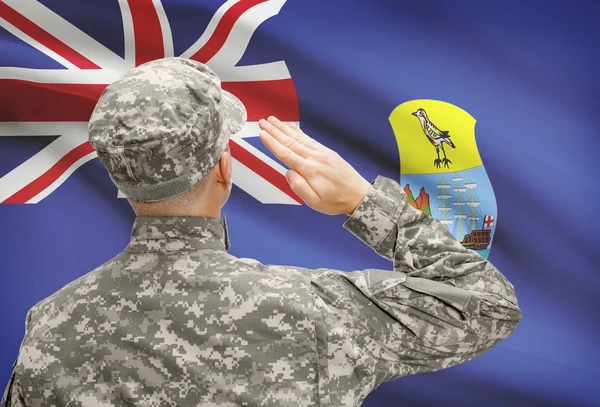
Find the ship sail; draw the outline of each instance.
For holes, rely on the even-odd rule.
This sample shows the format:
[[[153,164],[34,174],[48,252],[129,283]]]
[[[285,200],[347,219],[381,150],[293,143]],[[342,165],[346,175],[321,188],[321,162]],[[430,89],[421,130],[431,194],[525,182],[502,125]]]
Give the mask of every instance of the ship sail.
[[[475,222],[481,220],[477,209],[482,203],[476,198],[475,194],[475,190],[477,187],[477,183],[470,180],[467,173],[467,182],[462,185],[470,191],[466,192],[469,197],[466,203],[469,208],[471,213],[469,217],[471,230],[479,229]]]
[[[437,188],[441,190],[439,194],[437,194],[437,198],[442,200],[441,204],[438,208],[439,211],[441,211],[441,217],[437,220],[444,225],[448,225],[454,223],[453,219],[446,218],[448,212],[454,209],[450,206],[446,206],[446,200],[452,198],[452,194],[447,193],[446,189],[448,189],[453,186],[444,182],[444,176],[442,175],[441,183],[437,184]]]
[[[451,203],[457,209],[457,213],[454,213],[453,216],[457,221],[459,241],[464,235],[463,230],[463,226],[464,220],[468,215],[462,211],[466,204],[463,199],[463,194],[468,190],[460,182],[464,178],[458,175],[458,174],[451,179],[454,183],[452,190],[456,192],[456,200]]]
[[[432,213],[437,209],[439,217],[435,218],[448,229],[457,239],[463,247],[474,250],[486,250],[489,246],[491,239],[491,229],[482,227],[482,219],[481,203],[474,192],[478,185],[477,182],[471,180],[467,171],[464,171],[461,176],[457,173],[447,179],[451,180],[451,183],[446,183],[445,178],[449,174],[441,174],[441,180],[436,185],[438,192],[435,196],[437,197],[437,208],[431,202],[430,207]],[[485,221],[489,224],[493,222],[493,217],[491,222]]]
[[[453,234],[458,235],[458,239],[464,247],[475,250],[486,250],[489,246],[491,238],[491,230],[482,228],[480,208],[481,204],[475,193],[477,186],[477,182],[471,180],[468,173],[465,170],[464,175],[466,182],[462,183],[464,177],[457,174],[451,178],[453,184],[451,188],[456,194],[455,199],[453,199],[452,205],[456,211],[451,215],[455,220]],[[444,193],[448,187],[444,183]]]

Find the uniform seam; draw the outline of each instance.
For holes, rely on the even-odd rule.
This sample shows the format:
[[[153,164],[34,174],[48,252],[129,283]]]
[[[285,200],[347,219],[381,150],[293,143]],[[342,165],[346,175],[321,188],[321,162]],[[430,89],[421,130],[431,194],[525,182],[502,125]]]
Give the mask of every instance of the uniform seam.
[[[379,250],[382,248],[380,246],[382,242],[386,241],[392,232],[396,231],[396,234],[399,229],[397,223],[393,221],[391,217],[387,216],[383,211],[380,211],[380,213],[384,214],[389,221],[392,226],[388,232],[388,233],[379,240],[374,246]]]
[[[400,228],[398,221],[406,208],[407,202],[403,201],[396,204],[396,207],[393,213],[389,214],[379,205],[377,203],[377,211],[391,223],[392,227],[385,236],[374,245],[379,249],[380,244],[386,240],[392,232],[396,231],[396,235]],[[377,190],[377,193],[383,193],[381,190]],[[375,198],[374,202],[379,202]]]
[[[320,371],[320,362],[318,350],[318,342],[316,324],[316,318],[318,318],[316,310],[314,308],[314,299],[307,291],[304,294],[307,306],[310,310],[311,318],[312,322],[311,326],[313,338],[312,339],[312,345],[311,347],[316,361],[315,368],[315,375],[317,392],[316,393],[318,406],[322,407],[323,405],[321,401],[321,389],[320,382],[321,378]],[[312,282],[309,277],[309,285],[312,289]]]
[[[329,392],[321,390],[328,390],[326,389],[322,389],[321,384],[321,362],[319,352],[318,353],[319,347],[316,322],[322,319],[316,308],[315,296],[308,292],[305,292],[305,297],[308,297],[309,301],[307,303],[310,309],[312,324],[313,335],[312,348],[314,352],[316,363],[316,376],[317,398],[318,406],[325,407],[331,406],[331,402],[326,400],[321,400],[321,393],[329,397]],[[313,290],[313,282],[312,277],[308,277],[309,289]],[[324,343],[329,339],[323,338]],[[324,380],[328,380],[325,376]]]

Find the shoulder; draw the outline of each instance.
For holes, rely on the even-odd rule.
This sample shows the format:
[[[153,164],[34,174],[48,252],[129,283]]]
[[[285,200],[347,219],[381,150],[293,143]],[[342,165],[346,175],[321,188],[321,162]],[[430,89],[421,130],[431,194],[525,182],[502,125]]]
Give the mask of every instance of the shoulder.
[[[253,258],[241,257],[237,257],[228,253],[214,252],[212,253],[205,253],[201,255],[206,259],[210,259],[216,268],[228,268],[235,272],[235,271],[259,273],[266,273],[274,276],[278,275],[299,276],[311,276],[311,270],[300,266],[265,264],[258,260]]]
[[[262,280],[267,281],[271,284],[283,284],[285,281],[291,285],[296,284],[297,287],[299,283],[309,284],[311,275],[310,269],[298,266],[265,264],[256,259],[250,258],[233,258],[230,263],[235,273],[242,274],[248,276],[253,275],[257,278]]]
[[[57,315],[66,311],[76,302],[80,302],[82,298],[86,301],[97,295],[102,295],[103,287],[98,283],[105,271],[113,268],[121,262],[122,252],[120,254],[94,269],[70,282],[49,296],[41,300],[30,309],[27,315],[27,321],[33,328],[40,323],[44,324]]]

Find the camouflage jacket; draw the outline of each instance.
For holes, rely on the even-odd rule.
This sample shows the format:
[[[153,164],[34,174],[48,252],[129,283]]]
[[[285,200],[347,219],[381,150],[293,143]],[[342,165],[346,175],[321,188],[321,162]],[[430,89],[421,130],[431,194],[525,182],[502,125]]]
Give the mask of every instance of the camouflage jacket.
[[[511,283],[488,261],[474,251],[464,248],[439,221],[406,203],[406,194],[397,182],[380,176],[373,183],[374,187],[343,226],[385,258],[393,261],[393,271],[374,269],[352,271],[264,265],[256,260],[229,255],[227,229],[218,219],[201,217],[136,217],[130,241],[122,253],[35,305],[27,314],[25,336],[1,406],[303,406],[346,407],[359,405],[380,383],[411,374],[439,370],[473,359],[512,333],[522,317]]]

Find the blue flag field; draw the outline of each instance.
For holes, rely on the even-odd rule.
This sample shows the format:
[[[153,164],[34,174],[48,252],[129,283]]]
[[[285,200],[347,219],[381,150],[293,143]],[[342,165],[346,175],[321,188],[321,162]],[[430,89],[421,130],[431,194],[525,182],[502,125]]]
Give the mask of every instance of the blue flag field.
[[[397,180],[407,193],[409,203],[440,220],[463,245],[489,259],[514,285],[524,319],[511,337],[477,359],[439,372],[411,376],[385,383],[365,399],[364,406],[535,407],[598,407],[600,375],[600,265],[597,177],[600,131],[598,123],[600,84],[600,7],[595,1],[557,1],[253,0],[1,0],[0,15],[0,395],[8,381],[24,332],[26,312],[36,303],[115,256],[127,245],[135,214],[109,178],[88,141],[87,121],[103,89],[127,70],[153,59],[179,55],[206,63],[222,78],[222,87],[236,95],[248,109],[248,124],[230,140],[234,188],[225,209],[231,242],[230,254],[258,259],[261,263],[333,268],[348,271],[370,268],[392,269],[392,265],[342,227],[345,216],[327,216],[311,210],[290,188],[284,177],[286,169],[258,140],[258,119],[271,115],[300,125],[305,132],[339,153],[370,182],[380,174]],[[438,146],[429,137],[432,125],[452,141]]]

